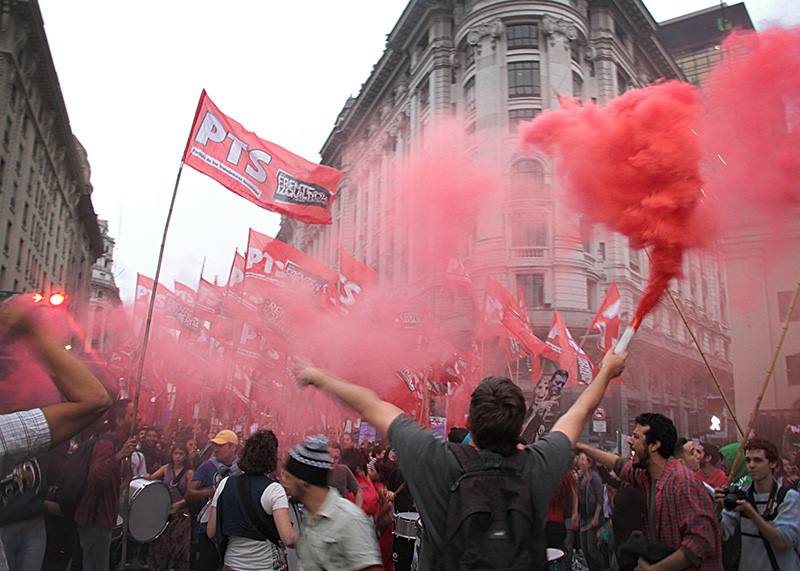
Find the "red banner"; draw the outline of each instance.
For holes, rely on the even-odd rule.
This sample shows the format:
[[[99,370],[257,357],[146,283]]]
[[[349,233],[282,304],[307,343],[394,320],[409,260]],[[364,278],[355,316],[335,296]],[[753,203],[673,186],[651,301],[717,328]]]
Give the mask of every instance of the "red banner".
[[[336,272],[321,262],[279,240],[274,239],[250,229],[245,268],[245,278],[256,283],[270,284],[313,295],[320,295],[327,299],[338,278]]]
[[[598,341],[598,347],[604,352],[613,347],[618,339],[621,326],[620,312],[621,308],[621,297],[615,281],[610,285],[603,303],[588,328],[589,332],[594,330],[600,333]]]
[[[273,143],[263,140],[220,111],[203,90],[183,157],[184,163],[212,178],[233,192],[261,207],[305,222],[330,224],[332,220],[330,211],[342,173],[334,168],[310,162]]]
[[[338,294],[338,302],[343,306],[348,307],[352,307],[364,290],[376,287],[378,279],[377,272],[372,268],[346,253],[343,249],[340,248],[339,259],[340,273],[339,271]]]
[[[174,292],[177,297],[186,305],[191,307],[195,306],[197,294],[194,289],[180,282],[176,281],[174,283],[175,285]]]
[[[194,311],[194,315],[199,318],[204,320],[213,322],[219,319],[220,313],[224,298],[224,288],[214,285],[202,278],[200,278]]]
[[[575,341],[559,313],[555,311],[546,343],[545,357],[559,363],[559,367],[569,372],[568,384],[573,385],[575,380],[585,384],[590,384],[592,380],[592,371],[593,365],[584,351]]]

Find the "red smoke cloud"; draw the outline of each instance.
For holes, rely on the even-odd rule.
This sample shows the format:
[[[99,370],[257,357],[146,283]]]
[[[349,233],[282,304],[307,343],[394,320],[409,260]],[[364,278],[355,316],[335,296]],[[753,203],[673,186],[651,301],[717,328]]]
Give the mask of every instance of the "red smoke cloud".
[[[547,112],[520,128],[524,147],[539,147],[558,157],[557,167],[563,178],[566,190],[575,207],[591,219],[627,236],[634,248],[650,247],[652,260],[650,280],[632,323],[635,327],[659,299],[669,281],[679,275],[683,250],[703,244],[703,240],[693,219],[694,210],[701,196],[700,143],[691,130],[697,126],[698,104],[696,91],[690,84],[667,82],[628,92],[602,107],[589,103],[584,106],[564,100],[562,109]]]
[[[709,201],[705,210],[710,220],[721,225],[723,231],[734,229],[742,223],[761,222],[770,232],[779,233],[789,221],[796,222],[800,213],[800,28],[788,29],[773,29],[758,33],[734,33],[722,44],[723,60],[708,77],[704,91],[705,112],[700,123],[699,133],[706,161]]]

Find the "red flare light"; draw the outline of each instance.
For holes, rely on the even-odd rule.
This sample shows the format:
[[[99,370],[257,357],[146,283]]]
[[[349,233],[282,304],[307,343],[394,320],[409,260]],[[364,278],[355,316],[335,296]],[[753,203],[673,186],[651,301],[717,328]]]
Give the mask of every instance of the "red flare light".
[[[57,292],[50,295],[48,301],[51,306],[60,306],[66,301],[66,297],[63,293]]]

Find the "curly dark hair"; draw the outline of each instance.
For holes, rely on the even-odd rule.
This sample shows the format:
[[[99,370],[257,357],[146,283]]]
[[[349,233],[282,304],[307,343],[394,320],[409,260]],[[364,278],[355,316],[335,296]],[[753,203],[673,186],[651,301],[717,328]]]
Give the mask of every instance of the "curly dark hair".
[[[771,463],[776,462],[780,462],[780,455],[776,445],[768,440],[758,437],[754,437],[749,439],[745,446],[745,451],[754,450],[764,450],[766,459]]]
[[[341,463],[346,465],[355,476],[359,468],[365,476],[367,472],[368,455],[364,451],[357,449],[346,449],[342,454]]]
[[[645,434],[645,440],[648,445],[657,442],[661,443],[656,452],[665,459],[669,459],[673,455],[678,438],[675,426],[671,419],[659,413],[647,412],[639,415],[635,419],[636,424],[648,428]]]
[[[261,430],[251,435],[245,442],[244,447],[239,462],[240,469],[245,473],[263,475],[273,472],[277,466],[278,440],[274,433],[270,430]]]

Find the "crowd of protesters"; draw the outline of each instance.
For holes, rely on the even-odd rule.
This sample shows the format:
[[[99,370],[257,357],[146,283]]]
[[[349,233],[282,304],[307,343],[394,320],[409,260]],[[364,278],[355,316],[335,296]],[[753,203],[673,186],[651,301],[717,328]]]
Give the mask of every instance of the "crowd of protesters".
[[[581,443],[584,427],[604,395],[607,383],[624,369],[625,356],[608,355],[594,381],[545,436],[530,444],[519,440],[526,408],[520,389],[507,378],[487,377],[473,393],[466,427],[451,428],[447,443],[368,390],[306,365],[298,367],[298,381],[335,396],[383,435],[381,442],[356,442],[349,433],[332,442],[323,435],[308,435],[299,442],[280,442],[274,431],[261,429],[247,437],[204,420],[142,427],[133,438],[128,436],[135,421],[132,401],[112,400],[89,371],[18,313],[0,310],[0,334],[21,337],[50,371],[64,403],[0,415],[0,570],[77,569],[104,570],[118,565],[124,548],[130,568],[247,571],[265,569],[478,569],[515,568],[552,569],[775,569],[800,571],[800,469],[794,449],[754,437],[745,446],[742,468],[729,488],[730,459],[709,442],[679,437],[672,420],[656,412],[638,415],[629,440],[631,459]],[[120,492],[130,477],[161,483],[168,493],[165,524],[151,541],[122,540]],[[398,516],[418,516],[413,535],[398,535]],[[398,538],[414,544],[408,558],[399,553]],[[76,461],[83,456],[85,470],[75,478]]]

